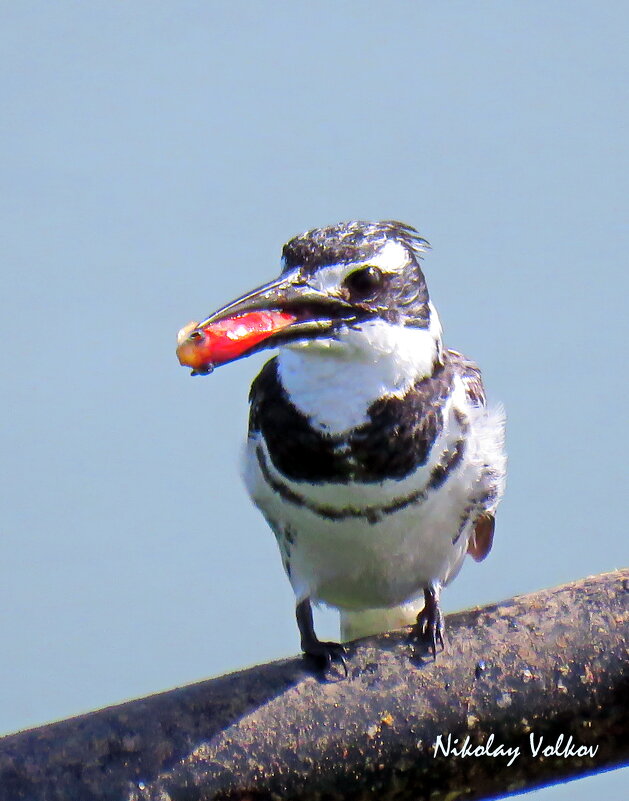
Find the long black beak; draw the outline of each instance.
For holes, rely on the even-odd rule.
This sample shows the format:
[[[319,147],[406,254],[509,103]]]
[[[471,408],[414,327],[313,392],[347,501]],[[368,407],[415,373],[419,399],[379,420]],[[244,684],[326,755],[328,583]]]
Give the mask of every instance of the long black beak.
[[[199,329],[226,319],[255,311],[280,311],[295,315],[296,321],[264,342],[264,347],[276,345],[279,338],[282,342],[316,337],[317,335],[335,328],[342,324],[356,321],[364,313],[342,298],[329,295],[310,286],[297,272],[282,276],[238,298],[215,312],[197,325]]]

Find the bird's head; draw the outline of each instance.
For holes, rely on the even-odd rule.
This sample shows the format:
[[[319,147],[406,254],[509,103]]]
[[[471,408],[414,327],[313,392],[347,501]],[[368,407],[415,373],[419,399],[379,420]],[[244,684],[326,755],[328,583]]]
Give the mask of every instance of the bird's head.
[[[360,349],[362,341],[372,351],[382,339],[388,349],[396,335],[411,342],[413,332],[423,332],[423,340],[434,343],[434,359],[441,355],[440,323],[430,303],[425,279],[420,266],[421,255],[430,247],[411,226],[394,221],[374,222],[352,221],[309,231],[292,239],[283,248],[283,270],[278,278],[238,298],[212,314],[196,326],[195,331],[207,331],[234,318],[245,320],[247,315],[258,312],[278,312],[293,318],[289,325],[284,317],[278,330],[268,332],[228,358],[215,363],[224,363],[262,349],[286,346],[313,351],[341,351],[345,348]]]

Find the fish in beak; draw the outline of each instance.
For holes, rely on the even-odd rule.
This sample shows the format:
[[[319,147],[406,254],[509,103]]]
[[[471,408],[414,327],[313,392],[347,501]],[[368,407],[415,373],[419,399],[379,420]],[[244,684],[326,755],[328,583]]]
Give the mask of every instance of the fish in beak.
[[[363,312],[341,297],[329,295],[312,287],[296,272],[285,275],[242,296],[221,308],[199,323],[193,322],[181,329],[178,335],[177,355],[181,364],[192,368],[192,374],[208,374],[215,367],[249,355],[254,352],[292,342],[332,335],[335,329],[357,321]]]
[[[280,331],[294,321],[294,316],[279,312],[252,312],[224,319],[216,323],[202,327],[195,321],[190,322],[179,331],[177,338],[177,354],[180,364],[192,368],[191,375],[210,374],[215,367],[249,354],[254,347],[270,336]]]

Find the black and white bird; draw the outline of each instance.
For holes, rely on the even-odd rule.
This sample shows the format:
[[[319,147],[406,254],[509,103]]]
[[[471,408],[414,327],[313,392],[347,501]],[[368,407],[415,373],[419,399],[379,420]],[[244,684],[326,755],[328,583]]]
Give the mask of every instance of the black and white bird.
[[[494,516],[505,484],[504,417],[501,407],[487,408],[479,367],[458,352],[443,348],[441,323],[429,296],[420,260],[430,245],[411,227],[395,221],[373,222],[352,221],[305,232],[284,245],[281,277],[228,304],[198,325],[199,329],[254,310],[281,310],[295,316],[296,320],[252,349],[279,347],[279,354],[266,363],[252,385],[245,479],[249,493],[275,534],[284,566],[296,596],[297,617],[303,651],[323,667],[342,654],[342,645],[319,641],[314,630],[311,604],[322,602],[340,610],[342,635],[345,640],[410,624],[433,648],[443,644],[443,618],[439,605],[440,590],[456,576],[468,551],[478,561],[488,554],[493,540]]]

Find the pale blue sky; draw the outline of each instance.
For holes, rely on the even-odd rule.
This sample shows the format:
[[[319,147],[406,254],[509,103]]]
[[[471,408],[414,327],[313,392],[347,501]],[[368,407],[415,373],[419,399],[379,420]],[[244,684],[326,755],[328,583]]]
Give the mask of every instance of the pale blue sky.
[[[2,473],[0,731],[15,730],[298,651],[292,596],[269,530],[247,499],[238,474],[250,382],[266,357],[259,355],[194,380],[178,365],[174,353],[177,328],[278,273],[281,243],[307,228],[351,218],[398,218],[416,226],[434,246],[424,268],[445,328],[445,341],[481,362],[491,400],[504,402],[508,413],[509,487],[498,517],[494,552],[481,566],[470,562],[443,597],[447,611],[496,600],[626,565],[626,255],[629,250],[627,184],[627,6],[620,2],[318,2],[98,2],[22,0],[0,6],[0,143],[2,275]],[[537,793],[536,800],[589,799],[594,792],[617,798],[629,775],[627,771]],[[326,612],[318,625],[329,636],[336,635],[336,617]]]

